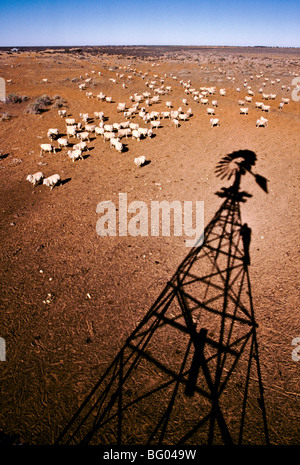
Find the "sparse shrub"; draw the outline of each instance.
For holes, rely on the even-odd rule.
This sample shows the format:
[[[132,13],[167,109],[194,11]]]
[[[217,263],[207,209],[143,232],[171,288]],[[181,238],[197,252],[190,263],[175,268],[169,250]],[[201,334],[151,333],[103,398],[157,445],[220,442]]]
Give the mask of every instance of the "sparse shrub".
[[[63,98],[59,97],[57,99],[53,98],[55,99],[55,104],[54,102],[53,108],[57,109],[58,108],[62,108],[60,107],[66,106],[66,102]]]
[[[19,95],[15,93],[12,93],[8,95],[6,99],[6,103],[13,103],[13,104],[17,103],[21,103],[22,101],[22,96]]]
[[[11,115],[7,112],[2,112],[1,116],[0,117],[0,121],[8,121],[11,117]]]
[[[26,113],[37,114],[41,114],[44,108],[41,104],[35,101],[35,102],[29,104],[26,109],[25,111]]]
[[[45,94],[43,95],[42,96],[37,98],[35,102],[36,103],[37,103],[43,106],[48,106],[52,104],[52,99],[51,101],[50,97]]]

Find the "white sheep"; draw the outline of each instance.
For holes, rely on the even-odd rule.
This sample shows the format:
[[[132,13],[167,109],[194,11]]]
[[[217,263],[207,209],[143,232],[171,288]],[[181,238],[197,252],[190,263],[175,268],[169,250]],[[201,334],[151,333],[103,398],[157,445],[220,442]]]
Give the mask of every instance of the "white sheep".
[[[66,117],[66,110],[65,109],[61,109],[59,110],[58,111],[58,115],[61,117]]]
[[[64,147],[68,147],[69,141],[68,143],[68,139],[64,138],[58,138],[57,140],[58,146],[59,148]]]
[[[270,105],[264,105],[264,103],[261,107],[262,112],[263,111],[270,112]]]
[[[282,102],[280,102],[279,105],[279,109],[282,109],[284,107],[284,103]]]
[[[217,100],[213,100],[212,102],[212,106],[215,107],[219,106],[218,105],[218,104]]]
[[[255,108],[262,108],[263,104],[264,106],[263,102],[255,102]]]
[[[167,101],[166,104],[167,108],[171,109],[172,107],[172,102],[171,101]]]
[[[90,143],[90,136],[88,131],[84,131],[86,132],[77,133],[77,138],[80,139],[82,140],[80,141],[88,140]]]
[[[180,113],[178,116],[179,119],[183,121],[187,121],[189,117],[189,114],[187,113]]]
[[[246,96],[245,99],[246,102],[251,103],[252,101],[252,96]]]
[[[116,137],[114,142],[113,145],[116,150],[120,153],[122,152],[124,147],[122,143],[118,138],[117,139]],[[114,138],[112,138],[111,141],[112,143],[112,141]]]
[[[212,127],[216,126],[220,126],[220,123],[218,118],[211,118],[210,121],[210,126]]]
[[[131,134],[131,129],[129,128],[120,128],[118,131],[118,137],[122,138],[123,137],[125,136],[127,139]]]
[[[103,120],[104,116],[104,112],[100,111],[102,112],[94,112],[94,115],[95,119]]]
[[[34,188],[35,186],[35,185],[40,183],[44,177],[44,174],[42,172],[38,172],[32,175],[28,175],[26,179],[28,181],[33,184]]]
[[[98,126],[103,127],[106,132],[113,132],[114,130],[113,124],[104,124],[103,126],[101,125]]]
[[[67,126],[72,126],[76,124],[76,122],[74,118],[67,118],[66,117],[65,122]]]
[[[161,117],[164,118],[169,118],[171,117],[171,113],[168,111],[162,111],[161,113]]]
[[[49,190],[52,190],[54,186],[60,183],[61,181],[60,175],[56,174],[53,175],[48,177],[43,180],[43,184],[52,188]]]
[[[96,96],[97,100],[102,101],[104,101],[106,97],[106,95],[102,92],[101,92]]]
[[[289,103],[289,98],[282,98],[281,101],[282,103],[287,104]]]
[[[178,128],[180,126],[179,121],[178,119],[174,118],[173,117],[172,121],[176,128]]]
[[[219,92],[221,96],[226,96],[226,89],[220,89],[220,91]]]
[[[268,127],[268,120],[266,118],[262,117],[259,119],[257,119],[256,124],[257,129],[259,127]]]
[[[74,148],[71,152],[71,150],[68,151],[68,155],[70,159],[74,162],[78,159],[82,159],[83,161],[82,151],[79,149],[74,150]]]
[[[248,108],[244,107],[241,107],[240,110],[240,114],[248,115]]]
[[[137,123],[130,123],[129,126],[130,129],[133,130],[137,130],[139,128],[139,124]]]
[[[136,158],[135,157],[134,162],[136,166],[140,166],[140,167],[145,164],[146,160],[146,157],[145,156],[141,156]]]
[[[50,144],[42,144],[40,145],[41,149],[40,155],[41,155],[45,152],[52,152],[52,150],[55,154],[56,152],[55,147],[54,147]]]
[[[86,124],[85,127],[85,131],[91,132],[95,132],[96,125],[94,124]]]
[[[58,136],[59,134],[59,132],[57,128],[50,128],[47,133],[48,138],[51,140]]]
[[[105,101],[109,103],[112,103],[112,97],[111,96],[107,96],[106,98],[105,96]]]
[[[155,121],[150,121],[150,123],[153,129],[154,128],[159,128],[161,124],[160,120],[153,120]]]
[[[139,141],[140,141],[142,134],[138,129],[134,129],[133,131],[132,129],[132,138],[134,138]]]
[[[76,137],[77,130],[77,126],[67,126],[67,135],[68,139],[70,137]]]
[[[81,150],[82,152],[85,151],[89,151],[89,149],[86,142],[84,141],[82,141],[78,143],[73,145],[73,150]]]
[[[126,108],[126,103],[118,103],[117,110],[119,112],[124,112]]]
[[[111,140],[110,139],[115,137],[115,132],[104,132],[103,137],[103,141],[106,142],[107,140]]]
[[[210,115],[215,115],[215,109],[213,108],[207,108],[207,114]]]
[[[79,114],[80,118],[85,122],[83,123],[87,123],[89,119],[89,114],[87,113],[81,113]]]

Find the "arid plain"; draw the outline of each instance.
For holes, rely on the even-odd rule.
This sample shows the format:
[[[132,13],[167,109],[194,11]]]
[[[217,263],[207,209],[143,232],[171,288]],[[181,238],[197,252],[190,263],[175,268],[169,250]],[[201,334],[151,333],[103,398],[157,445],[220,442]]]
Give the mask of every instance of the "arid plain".
[[[255,318],[266,422],[270,444],[299,444],[299,360],[295,338],[299,337],[299,154],[300,102],[292,97],[294,79],[300,75],[300,49],[261,48],[163,47],[83,47],[75,49],[26,49],[16,52],[2,49],[0,55],[0,76],[5,78],[8,103],[0,102],[1,262],[1,312],[0,335],[6,342],[6,361],[0,362],[1,382],[0,430],[9,436],[16,434],[27,444],[53,444],[155,301],[190,250],[185,245],[186,237],[164,236],[99,236],[95,228],[100,216],[96,209],[99,202],[112,200],[118,209],[119,193],[127,193],[128,201],[193,201],[204,201],[204,221],[206,226],[221,206],[222,200],[216,193],[233,182],[216,176],[215,168],[222,158],[237,151],[249,150],[257,155],[252,171],[267,179],[267,192],[261,189],[251,174],[242,175],[241,188],[252,196],[240,205],[242,220],[252,229],[249,273]],[[81,122],[80,113],[88,113],[92,124],[100,125],[93,112],[104,112],[106,124],[126,121],[124,114],[117,111],[118,102],[126,102],[126,108],[132,107],[134,95],[159,95],[159,102],[147,107],[147,96],[138,105],[149,111],[167,111],[166,102],[171,101],[173,110],[191,110],[191,115],[176,128],[170,118],[160,118],[161,126],[153,130],[154,136],[137,140],[122,138],[125,148],[121,154],[93,133],[83,160],[71,161],[65,149],[40,155],[40,143],[50,143],[57,148],[57,141],[48,141],[48,128],[58,128],[61,137],[66,137],[66,124],[57,111],[65,108],[69,117]],[[181,402],[175,406],[175,393],[161,391],[158,405],[151,401],[136,402],[129,429],[124,437],[125,444],[144,444],[160,418],[164,418],[164,444],[176,444],[185,437],[187,444],[206,444],[208,424],[194,426],[201,417],[201,400],[178,393]],[[236,419],[241,412],[236,400],[245,398],[244,377],[250,378],[242,443],[257,444],[266,443],[256,372],[249,375],[237,364],[230,376],[230,383],[221,405],[222,419],[216,413],[213,443],[224,443],[229,437],[237,444],[242,431]],[[158,389],[163,379],[163,368],[158,364],[141,365],[144,375],[130,386],[131,390]],[[172,365],[174,344],[183,357],[180,335],[173,339],[171,334],[154,342],[168,368]],[[47,177],[58,172],[63,182],[52,189],[42,184],[33,187],[25,178],[39,170]],[[113,422],[93,437],[94,443],[112,444],[117,442],[118,423]],[[29,106],[44,94],[51,99],[39,115],[27,110]],[[239,100],[249,95],[249,89],[254,94],[246,115],[240,114]],[[219,119],[220,126],[211,127],[207,108],[212,106],[212,100],[217,100],[214,117]],[[262,92],[276,97],[263,102],[271,109],[264,113],[254,104],[262,101]],[[201,103],[198,93],[215,86],[214,94],[207,94],[208,104]],[[149,162],[140,168],[134,164],[134,159],[143,154]],[[256,122],[262,115],[268,119],[268,127],[256,127]],[[136,112],[130,121],[149,127]],[[101,92],[113,98],[111,103],[95,98]],[[203,409],[208,409],[212,398],[203,399]],[[13,103],[13,96],[23,96],[20,102]],[[279,108],[282,97],[290,101]],[[166,94],[155,92],[168,87]],[[226,96],[220,95],[220,89],[226,89]],[[177,377],[178,391],[182,380]],[[78,88],[85,81],[84,91]],[[71,145],[79,140],[70,138]]]

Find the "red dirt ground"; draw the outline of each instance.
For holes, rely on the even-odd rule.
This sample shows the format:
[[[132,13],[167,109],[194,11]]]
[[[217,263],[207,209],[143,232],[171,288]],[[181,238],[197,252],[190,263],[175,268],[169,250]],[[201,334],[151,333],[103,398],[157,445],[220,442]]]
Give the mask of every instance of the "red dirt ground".
[[[250,175],[244,177],[242,187],[253,196],[241,205],[242,218],[252,229],[250,274],[255,315],[258,326],[258,344],[270,440],[271,444],[299,444],[299,362],[292,360],[293,339],[300,336],[299,327],[299,115],[300,103],[291,99],[292,80],[300,71],[299,49],[185,49],[143,56],[143,49],[115,54],[70,53],[34,51],[0,55],[0,74],[5,80],[12,79],[5,92],[28,96],[29,101],[13,104],[0,102],[0,113],[9,112],[11,119],[0,122],[1,232],[1,313],[0,336],[6,340],[6,361],[0,363],[1,377],[0,429],[9,435],[18,434],[28,444],[52,444],[155,300],[188,252],[184,237],[99,237],[96,232],[97,204],[108,199],[118,204],[118,193],[127,193],[128,201],[181,200],[204,201],[206,225],[222,203],[215,194],[221,187],[231,184],[215,176],[215,166],[222,157],[235,151],[247,149],[256,153],[257,161],[253,171],[268,179],[268,193],[263,192]],[[41,116],[25,112],[27,105],[42,94],[65,98],[68,113],[78,121],[80,112],[104,111],[110,122],[121,122],[125,117],[116,111],[118,101],[130,104],[130,95],[148,90],[144,82],[162,78],[173,88],[152,110],[166,110],[165,102],[171,99],[174,109],[183,106],[181,98],[187,98],[194,115],[176,130],[169,119],[162,120],[162,127],[155,131],[155,138],[138,141],[124,139],[129,151],[119,154],[99,137],[88,143],[92,149],[84,160],[72,163],[64,151],[40,156],[40,144],[47,141],[47,129],[55,126],[65,133],[65,124],[52,104]],[[193,88],[216,86],[217,116],[221,127],[211,128],[205,107],[185,94],[181,82],[190,80]],[[268,127],[256,129],[255,122],[262,112],[254,107],[254,101],[262,101],[258,91],[265,77],[269,78],[263,92],[277,94],[276,99],[265,102],[271,105]],[[65,183],[51,190],[42,184],[34,188],[26,179],[27,175],[42,170],[47,176],[58,172]],[[102,91],[114,98],[111,104],[87,98],[77,87],[87,74],[93,78],[93,85],[86,88],[95,95]],[[240,115],[237,100],[245,96],[244,78],[256,93],[247,116]],[[141,168],[134,166],[133,159],[142,154],[152,162]],[[249,444],[259,441],[254,419],[252,437]],[[116,71],[126,76],[115,85],[108,78],[116,78]],[[281,111],[277,107],[282,97],[291,98]],[[168,347],[161,341],[160,349],[168,359]],[[226,98],[219,95],[219,88],[226,88]],[[146,79],[141,78],[140,71],[149,73]],[[270,80],[281,80],[272,85]],[[234,82],[226,77],[236,77]]]

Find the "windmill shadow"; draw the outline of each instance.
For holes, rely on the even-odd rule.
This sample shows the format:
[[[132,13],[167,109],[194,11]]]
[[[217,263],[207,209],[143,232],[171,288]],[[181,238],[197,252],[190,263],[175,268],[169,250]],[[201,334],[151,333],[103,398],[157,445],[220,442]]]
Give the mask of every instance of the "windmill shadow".
[[[202,244],[192,248],[141,322],[129,337],[123,347],[57,439],[57,444],[114,444],[118,445],[141,444],[177,445],[182,444],[268,444],[269,440],[256,333],[257,325],[254,314],[249,273],[251,229],[241,221],[240,204],[252,195],[240,190],[241,177],[249,172],[267,193],[266,179],[251,172],[257,156],[251,151],[239,151],[224,157],[216,167],[216,174],[222,178],[233,179],[233,184],[217,193],[224,201],[205,230]]]

